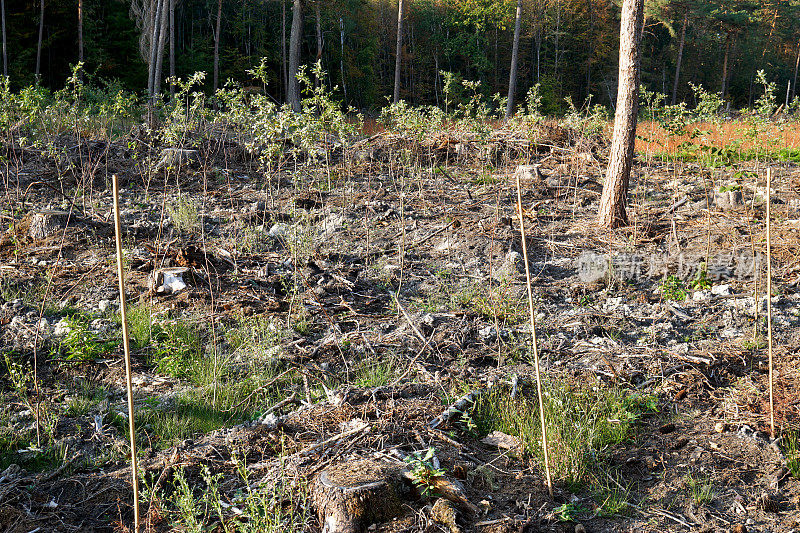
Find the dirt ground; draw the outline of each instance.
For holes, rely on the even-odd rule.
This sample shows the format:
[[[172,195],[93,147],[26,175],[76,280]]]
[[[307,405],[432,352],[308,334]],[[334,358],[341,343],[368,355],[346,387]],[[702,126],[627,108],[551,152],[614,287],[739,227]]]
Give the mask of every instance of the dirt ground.
[[[109,391],[105,409],[124,410],[124,369],[120,348],[98,360],[68,365],[49,356],[48,343],[58,342],[59,308],[71,307],[99,317],[91,326],[101,333],[117,327],[100,309],[118,306],[109,175],[118,173],[129,272],[127,300],[218,327],[241,317],[304,317],[304,328],[280,339],[281,365],[305,376],[295,392],[302,399],[321,383],[337,383],[319,401],[287,403],[272,414],[193,437],[162,451],[144,450],[141,469],[157,483],[181,466],[190,480],[199,480],[203,466],[224,475],[220,491],[226,499],[238,490],[234,457],[247,462],[251,482],[283,475],[309,484],[328,465],[434,448],[443,470],[460,482],[477,513],[458,512],[463,531],[494,532],[576,531],[800,531],[800,483],[787,468],[789,435],[798,422],[797,292],[800,171],[794,165],[773,165],[772,302],[775,420],[781,439],[770,439],[765,285],[765,164],[746,163],[736,168],[705,169],[690,163],[666,163],[638,155],[631,183],[629,228],[607,231],[594,226],[606,149],[557,135],[492,160],[452,147],[405,165],[409,150],[386,134],[329,165],[291,164],[267,177],[239,152],[224,144],[200,147],[200,164],[157,172],[146,182],[134,157],[122,146],[87,142],[73,157],[92,171],[59,173],[41,152],[13,152],[4,176],[3,236],[0,240],[0,271],[5,281],[39,291],[41,307],[19,298],[0,302],[0,344],[36,365],[40,396],[65,397],[78,382],[100,383]],[[499,448],[449,422],[432,429],[431,423],[462,393],[534,380],[514,173],[520,163],[540,166],[522,173],[522,192],[542,372],[549,377],[656,394],[659,409],[637,423],[634,438],[609,450],[602,471],[629,496],[625,512],[603,517],[592,511],[601,503],[588,487],[572,492],[557,480],[553,499],[548,494],[540,464],[529,454]],[[93,429],[94,408],[81,417],[61,417],[53,431],[67,454],[56,470],[33,471],[9,466],[0,476],[0,531],[125,531],[132,523],[127,443],[121,431]],[[157,373],[141,353],[133,352],[137,399],[168,399],[188,387],[184,381]],[[411,498],[398,518],[374,526],[375,532],[448,531],[431,519],[431,499]],[[341,378],[356,361],[392,354],[399,370],[390,383],[366,389]],[[185,266],[187,287],[172,294],[156,294],[147,283],[154,269]],[[35,215],[50,209],[71,213],[41,238],[31,237]],[[665,277],[693,280],[704,261],[711,283],[665,295]],[[153,532],[170,528],[153,500],[142,503],[147,525]],[[192,202],[198,222],[189,230],[181,229],[181,215],[177,198]],[[33,415],[17,400],[9,427],[30,427]],[[730,205],[716,192],[727,187],[742,194]],[[696,479],[711,488],[708,498],[697,496]],[[311,510],[307,530],[322,530]],[[6,375],[7,399],[14,395]],[[557,511],[571,505],[573,516]]]

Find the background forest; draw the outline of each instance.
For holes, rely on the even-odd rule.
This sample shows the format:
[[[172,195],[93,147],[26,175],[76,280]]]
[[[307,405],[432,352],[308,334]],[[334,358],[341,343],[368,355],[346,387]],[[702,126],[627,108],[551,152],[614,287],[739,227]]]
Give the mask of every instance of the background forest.
[[[668,95],[669,100],[694,103],[690,83],[723,93],[734,109],[751,105],[758,96],[757,70],[764,69],[769,81],[777,83],[782,100],[788,84],[790,100],[794,96],[800,47],[800,1],[655,0],[647,2],[642,47],[643,57],[642,80],[646,89]],[[38,70],[43,86],[59,88],[82,55],[88,75],[103,83],[118,80],[125,89],[143,91],[147,84],[146,44],[140,47],[141,24],[136,23],[136,13],[146,13],[154,2],[109,0],[4,0],[8,74],[15,88],[33,84]],[[415,104],[443,103],[441,71],[453,72],[466,79],[481,80],[481,90],[488,95],[507,92],[514,28],[516,0],[405,0],[400,97]],[[544,113],[555,114],[566,110],[565,96],[579,103],[591,96],[593,102],[611,106],[615,95],[620,3],[613,0],[524,0],[517,95],[524,96],[531,86],[540,82]],[[245,72],[267,57],[268,94],[278,102],[286,101],[286,78],[292,16],[291,0],[176,0],[174,10],[175,75],[186,78],[196,71],[206,71],[205,89],[212,91],[217,18],[220,13],[219,86],[232,79],[246,86],[259,84]],[[301,65],[318,59],[346,103],[363,110],[380,108],[392,94],[395,66],[398,6],[397,0],[307,0],[301,3],[303,14]],[[162,78],[169,75],[167,43]]]

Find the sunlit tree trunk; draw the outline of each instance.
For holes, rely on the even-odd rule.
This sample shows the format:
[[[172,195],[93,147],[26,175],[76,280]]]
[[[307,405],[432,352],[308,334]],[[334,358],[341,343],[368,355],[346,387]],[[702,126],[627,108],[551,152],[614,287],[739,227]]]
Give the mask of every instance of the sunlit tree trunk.
[[[44,9],[44,0],[40,0],[40,12],[38,34],[37,50],[36,59],[35,74],[35,78],[37,82],[40,80],[41,70],[40,71],[41,61],[41,56],[43,33]]]
[[[509,118],[513,112],[514,102],[517,80],[519,44],[521,29],[522,7],[522,0],[517,0],[515,23],[514,37],[512,49],[512,57],[511,62],[509,83],[507,104],[505,114],[505,118]]]
[[[0,23],[2,27],[2,43],[3,75],[8,76],[7,48],[6,21],[5,0],[0,0]]]
[[[797,93],[796,87],[798,75],[798,67],[800,67],[800,45],[799,43],[797,53],[794,71],[792,87],[792,100]],[[5,39],[4,42],[5,44]]]
[[[303,4],[302,0],[293,0],[293,12],[289,48],[288,100],[294,112],[301,112],[301,106],[299,84],[297,79],[300,63],[303,17]]]
[[[723,65],[722,71],[721,94],[723,98],[725,98],[727,89],[728,65],[730,46],[731,37],[730,33],[727,34],[725,45],[725,49]]]
[[[218,87],[219,77],[219,47],[221,36],[222,1],[223,0],[218,0],[218,5],[216,23],[214,38],[214,47],[213,70],[213,90],[216,91]]]
[[[317,49],[316,56],[316,61],[321,61],[323,52],[323,35],[321,22],[320,1],[321,0],[317,0],[315,7],[315,28]],[[318,87],[321,82],[321,80],[317,78],[315,82]]]
[[[628,220],[625,205],[631,168],[633,159],[638,108],[638,96],[640,61],[640,43],[643,18],[643,10],[644,0],[624,0],[621,15],[618,92],[611,151],[598,213],[598,222],[602,227],[612,228],[628,225]]]
[[[398,7],[397,37],[396,44],[395,71],[394,83],[393,102],[396,103],[399,101],[400,93],[400,81],[402,57],[402,40],[403,24],[404,4],[404,0],[399,0]]]
[[[676,104],[677,92],[679,84],[680,72],[685,41],[686,32],[688,24],[689,9],[686,7],[680,35],[676,63],[675,74],[673,84],[671,102],[672,106]]]
[[[158,43],[161,26],[160,22],[162,18],[162,13],[164,9],[165,0],[154,0],[155,5],[151,4],[151,7],[155,7],[151,21],[151,27],[152,31],[149,46],[149,55],[150,59],[148,65],[148,93],[152,101],[155,94],[156,64],[158,49]]]

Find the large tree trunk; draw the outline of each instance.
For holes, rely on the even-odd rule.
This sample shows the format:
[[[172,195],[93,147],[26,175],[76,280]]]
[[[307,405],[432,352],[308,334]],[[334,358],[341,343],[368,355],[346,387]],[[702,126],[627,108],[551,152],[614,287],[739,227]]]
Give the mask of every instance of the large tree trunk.
[[[393,102],[396,103],[399,101],[400,93],[400,81],[402,57],[402,38],[403,24],[404,0],[399,0],[398,7],[397,37],[396,44],[395,71],[394,83]]]
[[[169,41],[170,45],[169,52],[169,75],[171,79],[175,79],[175,39],[176,35],[175,30],[175,0],[169,0]],[[174,82],[170,82],[170,99],[174,98],[175,88]]]
[[[289,103],[295,113],[301,111],[301,103],[299,85],[297,78],[300,62],[301,47],[303,18],[303,4],[302,0],[293,0],[293,12],[289,48],[288,98]]]
[[[628,220],[625,205],[634,150],[638,108],[638,96],[640,61],[640,46],[644,0],[623,0],[621,19],[618,92],[611,152],[599,208],[598,222],[602,227],[612,228],[628,225]]]
[[[510,73],[507,104],[505,114],[505,118],[509,118],[513,111],[515,94],[517,79],[519,45],[521,29],[522,7],[522,0],[517,0],[514,35]]]
[[[5,14],[6,14],[5,7],[5,0],[0,0],[0,21],[2,28],[2,43],[3,75],[8,77],[7,47],[6,27]]]
[[[40,76],[41,56],[43,33],[44,9],[44,0],[40,0],[40,13],[38,33],[37,51],[36,58],[35,74],[35,78],[37,82],[40,80]]]
[[[321,0],[317,0],[315,7],[315,28],[317,49],[316,56],[316,61],[321,61],[323,52],[323,35],[321,22],[320,1]],[[315,83],[318,88],[322,80],[316,77]]]
[[[223,0],[218,0],[218,6],[214,40],[213,74],[213,89],[215,93],[218,87],[219,75],[219,47],[221,36],[222,1]]]
[[[677,92],[679,84],[680,72],[685,41],[686,32],[688,24],[689,12],[688,5],[685,10],[680,37],[676,61],[675,77],[674,77],[671,101],[672,106],[676,104]]]
[[[77,23],[78,27],[78,61],[82,63],[84,60],[84,54],[83,31],[83,0],[78,0],[78,19]]]

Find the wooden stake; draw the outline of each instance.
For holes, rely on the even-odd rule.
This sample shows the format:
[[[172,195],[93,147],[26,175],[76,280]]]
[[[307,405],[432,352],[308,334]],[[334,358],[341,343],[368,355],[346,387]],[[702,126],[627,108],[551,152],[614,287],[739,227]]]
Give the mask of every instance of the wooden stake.
[[[772,332],[771,293],[772,293],[771,278],[771,223],[770,219],[771,189],[771,168],[767,168],[766,195],[766,222],[767,240],[766,244],[767,266],[767,281],[766,285],[767,301],[767,321],[768,343],[769,383],[770,421],[771,438],[775,439],[776,435],[774,417],[774,397],[773,393],[774,387],[773,343]],[[758,309],[758,302],[756,306]]]
[[[544,462],[548,491],[551,498],[553,497],[553,490],[551,476],[549,466],[549,459],[547,439],[547,433],[545,419],[541,380],[539,359],[535,323],[535,311],[533,302],[531,281],[526,242],[526,234],[524,226],[524,215],[522,207],[521,188],[519,174],[516,173],[517,203],[520,225],[520,229],[525,267],[530,318],[534,359],[535,365],[536,379],[542,437],[542,445],[544,456]]]
[[[119,283],[120,307],[125,363],[128,406],[129,426],[131,453],[131,470],[133,493],[134,519],[134,531],[138,533],[140,523],[138,477],[138,466],[135,435],[134,406],[129,338],[127,323],[127,314],[122,249],[121,228],[119,204],[119,198],[118,179],[116,173],[112,176],[113,184],[113,194],[117,261],[117,270]]]

